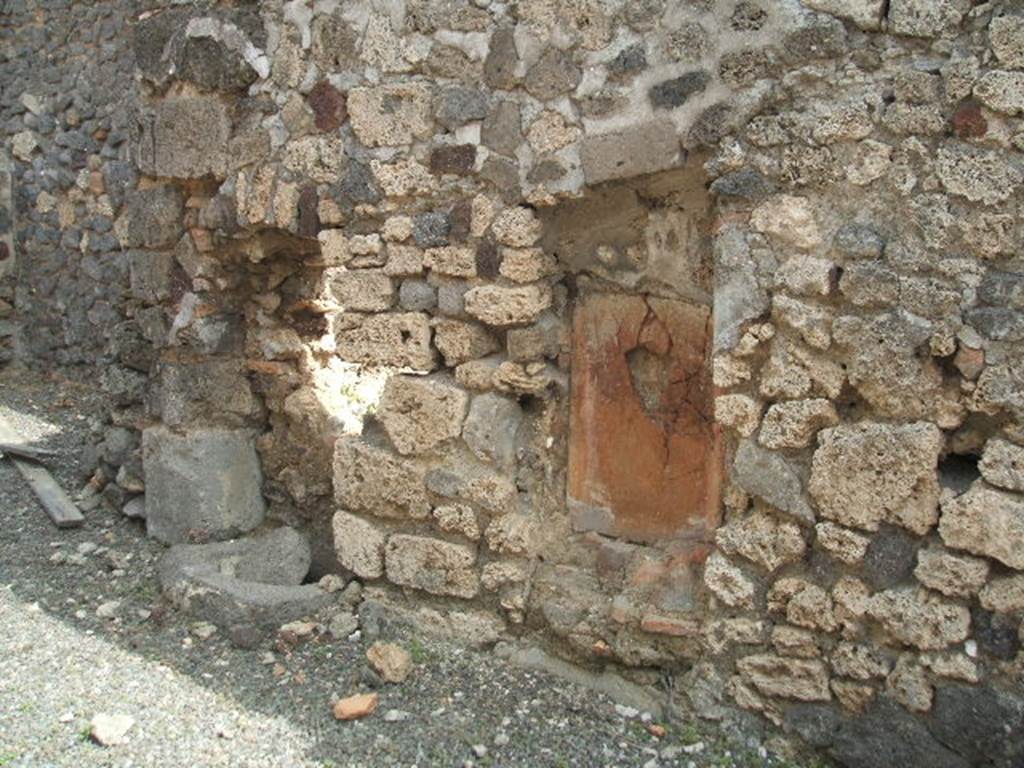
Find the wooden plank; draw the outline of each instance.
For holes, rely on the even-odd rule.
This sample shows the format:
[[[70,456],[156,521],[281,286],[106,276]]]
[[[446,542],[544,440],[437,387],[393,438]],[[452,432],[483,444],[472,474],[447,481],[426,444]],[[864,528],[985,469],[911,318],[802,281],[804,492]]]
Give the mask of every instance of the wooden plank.
[[[82,513],[45,468],[31,460],[15,457],[12,450],[10,459],[26,481],[55,525],[60,528],[83,525],[84,519]],[[0,441],[15,445],[24,444],[24,440],[7,423],[0,414]]]
[[[56,452],[51,450],[36,447],[26,444],[20,444],[0,441],[0,455],[7,454],[11,454],[23,458],[39,461],[57,456]]]

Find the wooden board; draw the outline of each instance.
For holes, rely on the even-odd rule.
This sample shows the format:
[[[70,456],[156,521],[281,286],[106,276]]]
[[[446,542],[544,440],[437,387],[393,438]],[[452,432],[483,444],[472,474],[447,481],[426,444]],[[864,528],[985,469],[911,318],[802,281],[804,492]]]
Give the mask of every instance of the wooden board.
[[[13,452],[8,457],[19,471],[29,485],[54,524],[60,528],[83,525],[84,518],[81,512],[48,471],[42,466],[31,460],[14,456]],[[7,423],[0,414],[0,441],[16,445],[25,441]]]

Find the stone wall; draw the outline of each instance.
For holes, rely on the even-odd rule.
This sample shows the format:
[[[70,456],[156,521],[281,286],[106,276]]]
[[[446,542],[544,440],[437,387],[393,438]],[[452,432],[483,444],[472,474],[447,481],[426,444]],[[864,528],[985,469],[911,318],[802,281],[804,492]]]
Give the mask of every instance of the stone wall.
[[[169,8],[133,18],[135,84],[130,166],[105,149],[117,129],[96,123],[80,174],[60,194],[34,186],[50,142],[22,95],[5,90],[17,216],[79,233],[59,211],[110,205],[112,242],[93,231],[73,257],[15,219],[17,264],[58,257],[59,275],[85,271],[93,241],[110,245],[94,263],[119,275],[120,299],[92,299],[117,317],[119,394],[146,392],[142,467],[132,463],[133,432],[108,436],[99,449],[115,502],[144,487],[150,532],[167,541],[234,535],[271,519],[305,527],[319,547],[316,569],[353,571],[378,599],[411,605],[422,621],[486,641],[513,635],[541,638],[577,662],[668,673],[699,710],[735,705],[764,715],[850,765],[1016,765],[1024,756],[1021,642],[1024,629],[1024,270],[1019,212],[1024,171],[1024,15],[1010,3],[951,0],[796,0],[344,3],[264,2]],[[67,322],[25,353],[72,359],[84,349]],[[32,287],[47,271],[20,269],[18,318],[60,301]],[[183,484],[195,490],[191,505],[170,503]],[[112,177],[132,189],[114,202]]]

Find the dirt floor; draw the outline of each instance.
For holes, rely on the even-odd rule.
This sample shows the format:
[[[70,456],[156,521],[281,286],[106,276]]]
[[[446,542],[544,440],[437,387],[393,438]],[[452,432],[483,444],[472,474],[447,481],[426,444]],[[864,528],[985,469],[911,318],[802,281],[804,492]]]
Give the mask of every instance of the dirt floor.
[[[322,631],[291,649],[270,638],[257,650],[236,650],[218,632],[202,640],[202,629],[162,601],[154,570],[164,548],[145,537],[144,525],[103,506],[87,513],[83,528],[59,530],[53,527],[11,462],[0,459],[0,766],[647,766],[806,766],[816,762],[783,757],[765,747],[759,728],[738,735],[724,726],[678,717],[659,722],[598,693],[543,672],[527,670],[504,661],[494,651],[477,651],[406,633],[395,638],[413,653],[414,671],[405,683],[379,687],[380,707],[374,715],[355,722],[336,722],[330,710],[335,699],[378,686],[365,661],[368,631],[341,641]],[[72,496],[86,480],[82,449],[103,428],[104,403],[98,388],[70,372],[38,372],[0,370],[0,414],[24,436],[59,453],[46,464]],[[126,714],[134,720],[125,744],[104,747],[90,739],[90,721],[97,714]],[[769,739],[766,744],[783,752],[784,741]]]

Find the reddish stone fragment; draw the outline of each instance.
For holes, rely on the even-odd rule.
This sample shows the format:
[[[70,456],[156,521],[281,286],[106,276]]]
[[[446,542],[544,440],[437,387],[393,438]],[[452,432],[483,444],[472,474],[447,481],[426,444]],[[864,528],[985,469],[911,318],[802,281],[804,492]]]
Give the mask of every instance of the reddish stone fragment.
[[[351,720],[361,718],[373,713],[377,708],[379,701],[379,696],[376,692],[366,694],[357,694],[337,701],[332,708],[334,717],[339,720]]]
[[[983,137],[987,133],[988,125],[979,104],[971,100],[966,100],[960,104],[952,119],[953,128],[958,137],[962,139]]]
[[[650,297],[598,294],[583,299],[577,307],[574,321],[568,499],[575,527],[642,542],[676,538],[699,541],[710,536],[719,520],[720,451],[718,433],[712,414],[712,390],[707,353],[710,334],[710,308]]]
[[[473,171],[476,155],[476,147],[471,144],[462,144],[460,145],[444,145],[433,150],[430,157],[430,169],[433,174],[438,175],[444,174],[467,175]]]
[[[307,185],[301,189],[298,201],[298,209],[297,232],[301,237],[316,237],[320,228],[320,223],[318,209],[318,199],[317,190],[314,185]]]
[[[334,131],[347,119],[347,101],[345,95],[325,80],[321,80],[313,88],[307,96],[307,100],[314,113],[314,122],[317,129],[324,132]]]
[[[641,620],[641,630],[649,633],[680,637],[695,637],[699,636],[702,626],[699,620],[691,618],[681,618],[648,614]]]

